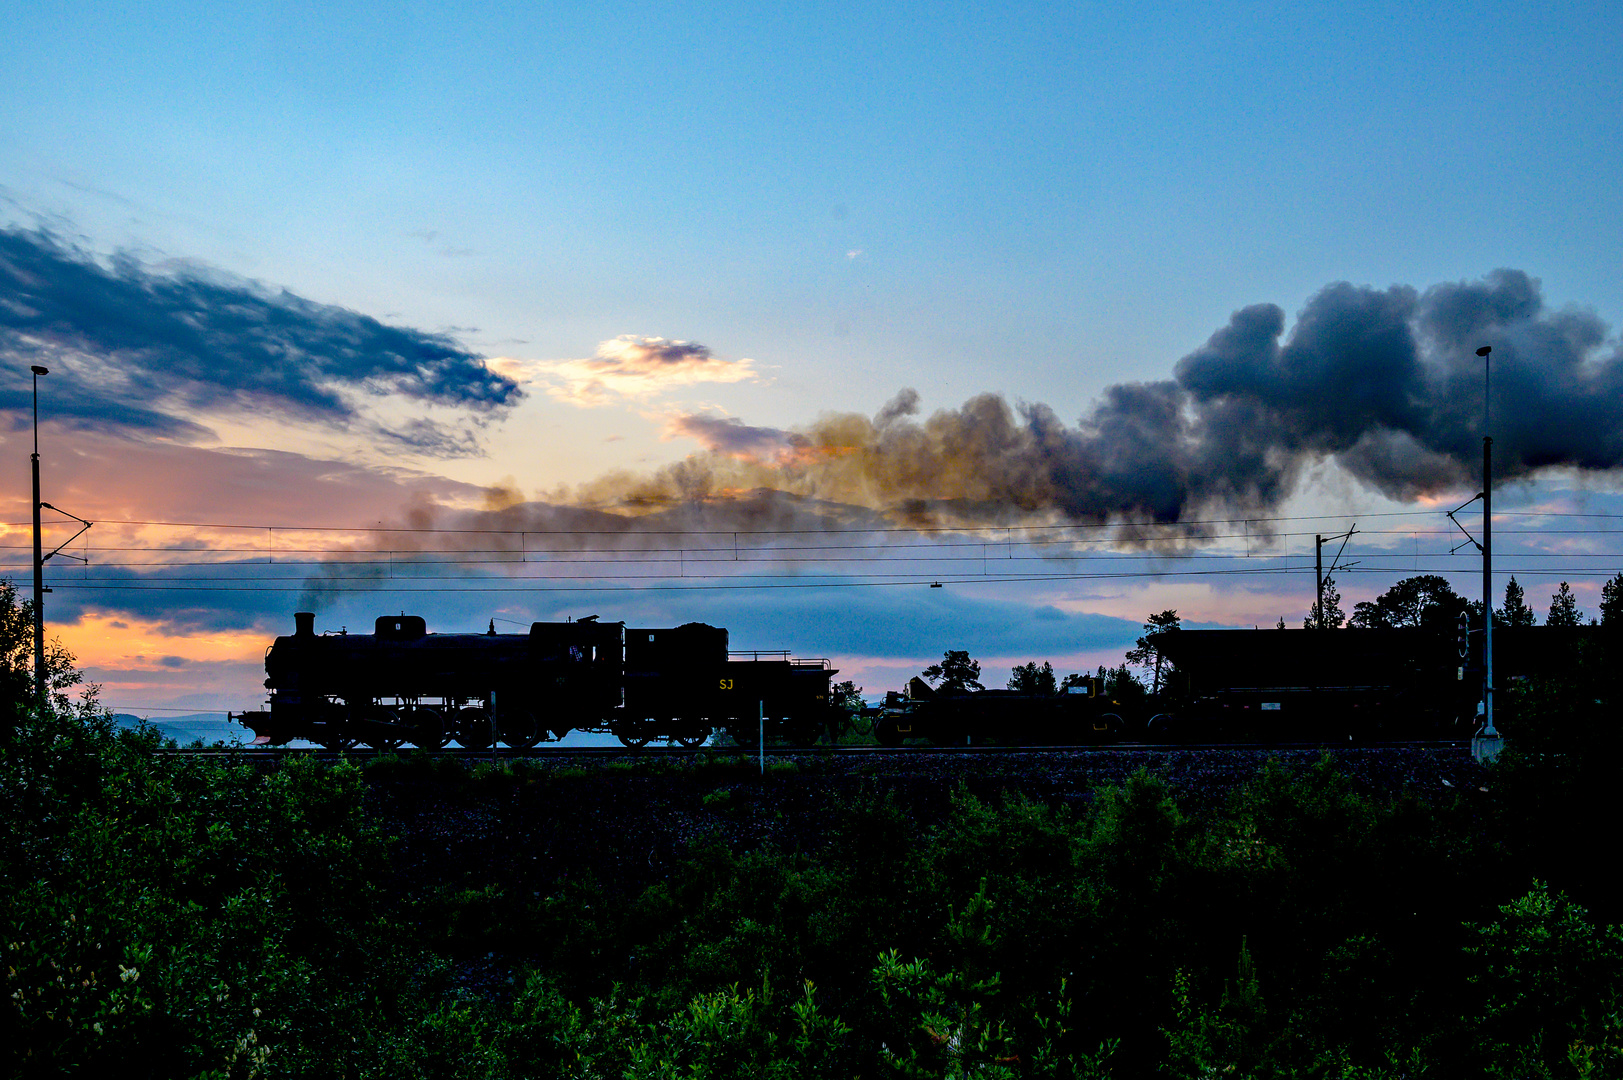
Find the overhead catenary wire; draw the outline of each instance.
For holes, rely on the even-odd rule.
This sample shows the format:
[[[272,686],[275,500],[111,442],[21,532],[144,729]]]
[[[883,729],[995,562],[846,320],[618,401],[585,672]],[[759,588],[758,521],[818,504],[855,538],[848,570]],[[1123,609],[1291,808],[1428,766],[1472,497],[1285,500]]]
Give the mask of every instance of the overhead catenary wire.
[[[263,544],[217,547],[201,540],[155,544],[97,544],[97,566],[77,569],[74,580],[53,581],[53,588],[114,590],[371,591],[412,588],[426,592],[438,581],[456,581],[453,591],[477,591],[482,580],[534,588],[565,581],[637,582],[636,587],[653,588],[662,567],[675,566],[678,577],[748,588],[849,586],[939,579],[955,563],[976,565],[978,582],[1054,581],[1141,577],[1170,578],[1240,573],[1212,566],[1241,561],[1252,564],[1245,574],[1295,574],[1289,543],[1314,533],[1270,527],[1298,521],[1407,519],[1358,532],[1367,538],[1356,573],[1393,573],[1396,556],[1378,546],[1381,539],[1396,537],[1413,540],[1405,567],[1436,572],[1458,571],[1448,553],[1419,551],[1419,538],[1450,535],[1448,527],[1416,528],[1415,517],[1448,517],[1441,509],[1370,513],[1193,519],[1180,522],[1135,521],[998,525],[878,526],[838,525],[809,528],[643,529],[630,520],[624,529],[276,525],[103,518],[102,527],[264,531]],[[1559,528],[1566,519],[1623,524],[1623,514],[1511,510],[1495,517],[1553,524],[1521,529],[1499,527],[1500,535],[1564,538],[1623,535],[1623,527]],[[1590,552],[1524,552],[1505,555],[1500,573],[1557,573],[1576,577],[1614,573],[1587,563],[1611,556]],[[355,537],[406,535],[446,539],[407,547],[292,543],[300,534]],[[807,575],[801,567],[875,567],[874,572]],[[1153,563],[1151,568],[1075,571],[1075,565]],[[230,574],[231,567],[276,565],[281,574]],[[435,576],[422,570],[466,568],[468,575]],[[913,574],[877,568],[904,563],[922,568]],[[167,572],[205,567],[220,571],[215,576]],[[465,546],[474,537],[510,541],[493,545]],[[1221,546],[1237,540],[1236,550],[1198,550],[1201,545]],[[716,563],[731,564],[725,575],[706,571]],[[1031,564],[1053,567],[1060,573],[1032,573]],[[109,579],[105,570],[137,572]],[[997,570],[989,558],[997,548]]]

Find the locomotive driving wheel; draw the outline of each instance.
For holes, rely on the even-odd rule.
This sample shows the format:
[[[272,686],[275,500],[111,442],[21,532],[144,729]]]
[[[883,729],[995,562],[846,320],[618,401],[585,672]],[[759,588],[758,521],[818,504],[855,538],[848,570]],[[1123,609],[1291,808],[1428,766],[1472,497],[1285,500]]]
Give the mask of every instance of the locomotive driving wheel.
[[[516,749],[528,749],[534,747],[540,740],[543,731],[540,722],[534,711],[526,708],[520,708],[512,711],[504,711],[500,724],[502,740],[509,746]]]
[[[370,721],[370,728],[363,737],[364,744],[378,751],[393,751],[404,745],[405,737],[401,715],[398,710],[384,707],[378,709],[366,718]]]
[[[492,735],[490,717],[485,709],[474,707],[465,707],[456,712],[456,739],[461,746],[468,749],[482,750],[492,746]]]
[[[449,741],[450,734],[447,728],[445,716],[439,709],[423,706],[411,710],[408,717],[412,732],[409,740],[417,747],[428,750],[436,750],[443,749]]]

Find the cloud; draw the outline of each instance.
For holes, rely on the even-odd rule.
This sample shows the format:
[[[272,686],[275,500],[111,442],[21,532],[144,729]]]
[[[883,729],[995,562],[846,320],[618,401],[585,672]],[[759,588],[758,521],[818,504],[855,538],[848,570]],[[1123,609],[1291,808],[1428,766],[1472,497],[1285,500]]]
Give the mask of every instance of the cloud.
[[[194,265],[152,266],[122,253],[104,262],[42,230],[0,229],[0,409],[26,408],[29,364],[51,366],[53,415],[84,428],[110,427],[189,442],[208,437],[208,414],[268,412],[388,438],[426,454],[448,456],[469,453],[472,436],[466,425],[514,406],[523,394],[517,384],[445,335],[389,325],[367,316]],[[466,420],[455,427],[421,418],[409,427],[389,426],[369,417],[369,403],[385,398],[457,410]]]
[[[600,344],[593,358],[556,361],[506,361],[503,370],[523,372],[531,378],[551,383],[546,391],[556,399],[582,407],[600,406],[627,399],[646,399],[676,387],[752,381],[758,378],[752,359],[731,361],[718,358],[703,344],[653,337],[623,335]]]
[[[401,521],[402,509],[425,505],[448,507],[481,505],[487,490],[415,470],[366,466],[265,449],[212,449],[161,442],[133,442],[108,432],[85,432],[74,438],[71,452],[52,442],[42,447],[43,494],[49,502],[97,523],[66,551],[89,560],[88,567],[56,559],[47,564],[47,580],[56,590],[46,605],[52,623],[95,611],[157,625],[167,633],[186,634],[203,628],[279,625],[294,605],[310,560],[358,543],[357,529]],[[27,481],[0,494],[0,548],[8,552],[0,575],[25,580],[31,558]],[[68,538],[76,527],[46,515],[46,549]],[[27,434],[0,438],[8,458],[28,449]],[[191,522],[195,527],[140,525],[127,522]],[[388,549],[388,541],[365,533],[365,542]],[[186,579],[173,589],[162,588],[165,577]],[[264,590],[279,586],[294,590],[291,594]]]
[[[798,444],[803,444],[804,437],[780,429],[747,425],[737,418],[712,416],[701,414],[684,414],[670,417],[664,431],[668,438],[688,438],[698,442],[708,451],[753,461],[780,462],[793,455]]]

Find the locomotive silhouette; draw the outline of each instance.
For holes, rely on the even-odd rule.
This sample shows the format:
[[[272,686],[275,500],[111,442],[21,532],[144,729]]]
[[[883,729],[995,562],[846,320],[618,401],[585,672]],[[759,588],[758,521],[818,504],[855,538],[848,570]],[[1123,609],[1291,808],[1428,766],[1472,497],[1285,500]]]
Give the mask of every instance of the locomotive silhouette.
[[[536,622],[523,634],[467,634],[430,633],[422,616],[406,615],[377,617],[373,634],[316,634],[313,613],[299,612],[293,635],[277,637],[265,655],[269,709],[234,715],[272,746],[303,738],[333,749],[364,745],[386,750],[408,743],[437,750],[454,739],[464,747],[487,748],[497,742],[524,749],[578,730],[611,733],[632,748],[660,739],[681,746],[698,746],[723,729],[741,744],[754,745],[764,726],[767,736],[801,744],[812,742],[840,719],[830,704],[830,681],[836,672],[825,659],[797,659],[784,652],[728,653],[728,630],[697,622],[669,628],[633,628],[591,617],[569,622]]]

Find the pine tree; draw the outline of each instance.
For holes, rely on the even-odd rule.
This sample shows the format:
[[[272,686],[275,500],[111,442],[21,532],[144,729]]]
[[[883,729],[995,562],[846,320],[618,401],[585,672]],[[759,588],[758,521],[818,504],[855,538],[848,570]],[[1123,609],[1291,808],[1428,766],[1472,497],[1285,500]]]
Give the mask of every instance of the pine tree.
[[[1623,630],[1623,571],[1604,583],[1601,591],[1600,618],[1601,625]]]
[[[1145,635],[1137,639],[1136,647],[1127,652],[1125,658],[1128,664],[1153,670],[1152,694],[1159,694],[1163,683],[1163,671],[1170,677],[1170,664],[1164,658],[1161,646],[1166,634],[1178,632],[1181,624],[1175,609],[1169,609],[1150,616],[1144,625]]]
[[[1050,662],[1045,661],[1040,667],[1034,661],[1023,665],[1015,666],[1007,683],[1009,690],[1032,696],[1052,696],[1058,692],[1055,673]]]
[[[1545,625],[1552,627],[1576,627],[1581,625],[1582,613],[1576,606],[1575,599],[1567,582],[1562,581],[1556,593],[1552,597],[1551,604]]]
[[[931,665],[924,670],[923,676],[926,681],[932,683],[941,680],[940,690],[947,693],[965,693],[971,690],[983,690],[984,686],[979,682],[980,666],[965,650],[946,650],[941,663]]]
[[[1536,624],[1536,614],[1525,602],[1524,591],[1513,575],[1506,586],[1503,613],[1503,624],[1508,627],[1529,627]]]
[[[1340,606],[1341,596],[1335,585],[1334,577],[1324,578],[1323,591],[1323,611],[1319,611],[1319,601],[1316,599],[1304,624],[1305,629],[1327,628],[1332,629],[1341,627],[1346,620],[1346,615]]]

